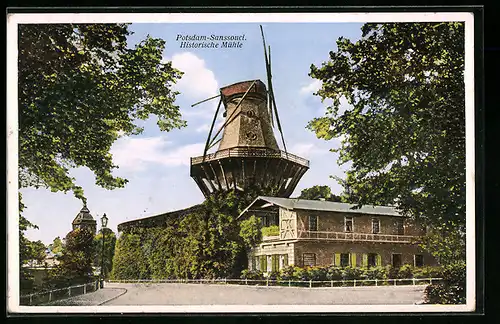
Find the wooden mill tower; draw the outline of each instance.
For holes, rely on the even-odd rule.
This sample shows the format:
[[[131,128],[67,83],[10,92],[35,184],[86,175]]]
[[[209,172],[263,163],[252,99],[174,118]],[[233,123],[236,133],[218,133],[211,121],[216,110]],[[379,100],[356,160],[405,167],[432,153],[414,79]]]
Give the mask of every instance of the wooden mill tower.
[[[191,165],[190,174],[205,196],[219,191],[255,189],[265,194],[281,197],[289,197],[304,174],[309,168],[309,161],[305,159],[289,153],[287,151],[275,102],[271,79],[270,50],[268,55],[266,50],[264,37],[262,34],[264,42],[268,87],[260,80],[254,80],[239,82],[220,89],[220,94],[204,101],[220,97],[220,99],[207,140],[203,156],[191,158]],[[212,131],[222,104],[225,109],[225,122],[213,137]],[[274,121],[273,114],[275,115],[277,125],[281,135],[284,151],[280,150],[273,132]],[[207,150],[219,143],[219,147],[215,153],[207,154]],[[216,139],[222,133],[221,137]]]

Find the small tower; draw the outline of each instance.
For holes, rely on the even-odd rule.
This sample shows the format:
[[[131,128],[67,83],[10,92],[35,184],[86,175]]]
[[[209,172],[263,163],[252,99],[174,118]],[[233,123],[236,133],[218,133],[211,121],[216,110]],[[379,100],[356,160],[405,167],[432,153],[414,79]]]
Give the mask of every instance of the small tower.
[[[72,226],[73,230],[80,229],[86,229],[90,231],[95,235],[97,226],[96,222],[91,215],[89,210],[85,204],[83,207],[72,222]]]

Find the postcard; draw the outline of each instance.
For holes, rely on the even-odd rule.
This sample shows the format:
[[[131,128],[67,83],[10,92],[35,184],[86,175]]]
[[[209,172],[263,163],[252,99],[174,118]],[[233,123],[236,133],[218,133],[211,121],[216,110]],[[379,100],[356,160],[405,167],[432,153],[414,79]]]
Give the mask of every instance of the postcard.
[[[474,122],[474,15],[466,12],[362,12],[358,13],[77,13],[13,13],[8,15],[8,306],[11,313],[213,313],[471,312],[476,309]]]

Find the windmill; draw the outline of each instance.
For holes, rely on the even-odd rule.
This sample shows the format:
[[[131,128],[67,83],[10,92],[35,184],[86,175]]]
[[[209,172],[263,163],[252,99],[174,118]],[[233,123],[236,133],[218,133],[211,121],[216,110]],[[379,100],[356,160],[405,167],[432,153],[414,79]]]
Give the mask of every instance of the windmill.
[[[214,192],[224,190],[245,190],[249,187],[258,187],[266,193],[284,197],[288,197],[293,191],[299,180],[309,167],[309,161],[288,153],[280,121],[272,84],[271,59],[271,48],[267,47],[262,26],[260,26],[264,49],[265,63],[267,78],[267,87],[261,80],[252,80],[240,82],[221,88],[219,94],[196,103],[192,107],[207,101],[220,98],[212,121],[204,149],[203,156],[191,158],[191,175],[206,197]],[[224,107],[224,122],[213,135],[216,121],[222,106]],[[284,151],[279,150],[273,131],[275,123],[280,133]],[[217,153],[208,154],[209,150],[219,143]]]

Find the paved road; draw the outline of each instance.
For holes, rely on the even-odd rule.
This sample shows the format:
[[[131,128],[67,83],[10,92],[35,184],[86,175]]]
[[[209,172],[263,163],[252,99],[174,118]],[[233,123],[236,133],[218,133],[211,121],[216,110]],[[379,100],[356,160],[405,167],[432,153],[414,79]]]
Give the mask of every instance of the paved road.
[[[126,293],[117,298],[105,303],[104,305],[291,305],[295,304],[320,305],[378,305],[401,304],[412,305],[423,300],[425,286],[401,286],[357,287],[321,288],[277,287],[251,286],[197,284],[175,284],[171,283],[149,284],[127,284],[107,283],[106,288],[123,288],[128,289]]]
[[[100,305],[127,292],[127,289],[117,287],[111,288],[105,287],[107,288],[97,290],[97,291],[90,293],[52,302],[47,306],[95,306]]]

